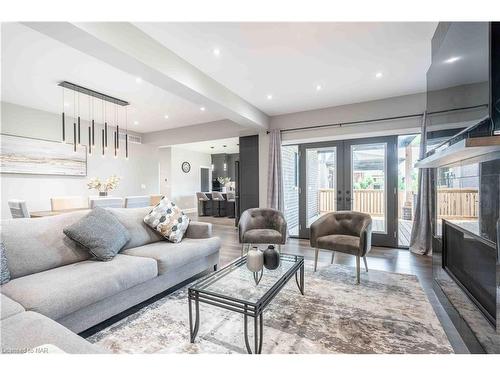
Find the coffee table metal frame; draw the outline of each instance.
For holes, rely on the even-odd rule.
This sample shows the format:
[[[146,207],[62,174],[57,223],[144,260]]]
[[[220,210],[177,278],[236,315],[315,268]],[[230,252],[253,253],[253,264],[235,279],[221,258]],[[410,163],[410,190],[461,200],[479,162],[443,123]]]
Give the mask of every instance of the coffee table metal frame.
[[[246,256],[239,258],[225,267],[206,276],[188,289],[189,316],[190,332],[190,342],[193,344],[199,329],[200,321],[199,303],[200,302],[243,314],[244,318],[244,336],[247,353],[252,354],[248,336],[248,317],[254,318],[254,353],[260,354],[262,350],[263,332],[263,312],[266,307],[293,276],[295,275],[296,283],[302,295],[304,295],[304,257],[296,255],[281,254],[281,260],[296,262],[293,266],[277,280],[273,286],[255,303],[217,293],[211,292],[203,289],[234,270],[235,268],[243,266],[246,262]],[[193,321],[193,310],[192,305],[194,301],[194,324]]]

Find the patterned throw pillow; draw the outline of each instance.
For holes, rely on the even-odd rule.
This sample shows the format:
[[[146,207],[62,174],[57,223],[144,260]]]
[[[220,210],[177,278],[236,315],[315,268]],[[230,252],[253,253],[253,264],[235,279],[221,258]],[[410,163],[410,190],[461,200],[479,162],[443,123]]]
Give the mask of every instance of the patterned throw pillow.
[[[149,212],[144,219],[144,222],[149,226],[158,232],[169,241],[176,243],[181,241],[189,224],[189,218],[184,214],[182,210],[166,197],[163,197],[159,203]]]
[[[5,247],[3,243],[0,243],[0,248],[1,268],[1,272],[0,285],[2,285],[10,281],[10,274],[7,262]]]

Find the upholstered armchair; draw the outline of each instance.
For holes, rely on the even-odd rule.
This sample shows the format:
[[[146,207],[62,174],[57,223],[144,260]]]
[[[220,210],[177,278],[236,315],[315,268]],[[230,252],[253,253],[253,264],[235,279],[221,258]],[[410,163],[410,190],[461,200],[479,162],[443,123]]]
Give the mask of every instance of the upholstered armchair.
[[[286,243],[288,235],[287,223],[282,212],[273,209],[265,208],[254,208],[245,210],[240,218],[238,226],[239,234],[239,240],[242,245],[241,251],[243,256],[246,247],[250,248],[251,244],[269,244],[278,245],[278,249],[281,253],[281,245]]]
[[[368,273],[366,254],[371,250],[372,220],[370,215],[359,212],[351,211],[340,211],[326,214],[322,216],[310,226],[310,246],[315,248],[315,259],[314,272],[317,268],[318,253],[320,249],[332,251],[332,264],[335,252],[339,252],[349,254],[356,256],[356,269],[357,283],[360,284],[360,258],[363,258],[366,270]]]

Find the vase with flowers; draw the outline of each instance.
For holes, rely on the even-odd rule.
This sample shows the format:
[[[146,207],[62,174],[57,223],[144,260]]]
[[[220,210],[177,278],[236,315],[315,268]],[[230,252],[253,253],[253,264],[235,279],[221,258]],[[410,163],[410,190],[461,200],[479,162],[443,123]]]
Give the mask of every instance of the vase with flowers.
[[[220,184],[222,187],[222,191],[223,193],[227,192],[227,189],[230,184],[231,184],[231,180],[230,177],[218,177],[217,179]]]
[[[113,191],[117,188],[119,184],[120,178],[115,175],[109,177],[104,181],[99,180],[101,179],[95,177],[90,179],[90,180],[87,184],[88,189],[90,190],[94,189],[98,191],[99,196],[107,196],[109,192]]]

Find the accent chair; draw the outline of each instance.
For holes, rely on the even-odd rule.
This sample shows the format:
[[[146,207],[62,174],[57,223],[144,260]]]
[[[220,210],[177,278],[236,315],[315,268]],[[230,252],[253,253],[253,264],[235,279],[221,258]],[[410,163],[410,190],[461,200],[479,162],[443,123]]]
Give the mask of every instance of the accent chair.
[[[288,235],[287,223],[282,212],[268,208],[252,208],[244,211],[241,217],[238,225],[239,237],[239,242],[242,244],[241,255],[250,248],[252,244],[268,244],[278,245],[278,249],[281,254],[281,245],[286,243]]]
[[[364,213],[352,211],[339,211],[326,214],[317,219],[310,227],[310,245],[315,248],[315,260],[314,271],[316,271],[319,252],[320,249],[332,251],[332,258],[331,263],[333,263],[335,252],[339,252],[356,256],[356,280],[359,285],[360,281],[360,258],[363,258],[366,270],[368,273],[366,254],[371,250],[372,220],[370,215]]]

